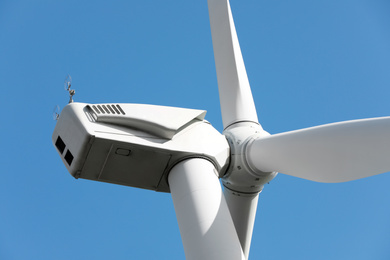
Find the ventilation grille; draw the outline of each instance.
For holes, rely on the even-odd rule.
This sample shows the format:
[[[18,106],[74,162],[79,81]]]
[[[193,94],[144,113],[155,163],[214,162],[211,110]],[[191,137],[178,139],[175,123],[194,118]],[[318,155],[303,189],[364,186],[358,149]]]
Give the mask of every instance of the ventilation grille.
[[[55,145],[60,153],[62,155],[64,151],[66,146],[62,139],[61,139],[59,135],[55,143]]]
[[[66,162],[67,162],[70,167],[74,158],[71,152],[68,150],[65,155],[64,158]]]
[[[112,114],[125,115],[125,113],[121,107],[117,104],[116,105],[112,104],[107,104],[105,105],[93,105],[91,106],[93,109],[95,113],[100,114]]]
[[[56,147],[62,156],[66,148],[66,145],[60,136],[58,136],[56,142],[55,141],[55,145]],[[68,149],[65,154],[64,158],[66,162],[67,162],[70,167],[72,163],[74,157],[70,151]]]

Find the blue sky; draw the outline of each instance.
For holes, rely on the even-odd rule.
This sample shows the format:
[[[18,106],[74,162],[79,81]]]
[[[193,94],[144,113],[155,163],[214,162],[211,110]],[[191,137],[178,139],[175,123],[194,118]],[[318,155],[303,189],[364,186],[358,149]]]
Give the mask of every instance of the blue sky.
[[[38,0],[34,1],[1,0],[0,7],[0,76],[2,87],[0,142],[2,146],[0,192],[0,259],[185,259],[182,244],[170,195],[127,187],[71,178],[51,142],[51,135],[55,125],[52,115],[54,105],[64,107],[69,100],[62,83],[68,73],[72,75],[76,101],[94,103],[104,102],[142,103],[202,109],[208,110],[206,119],[222,132],[216,79],[206,0],[169,1],[90,1],[74,0],[60,1]],[[231,0],[231,4],[240,42],[260,121],[265,130],[273,134],[338,121],[390,115],[390,2],[386,0],[296,1]],[[250,259],[390,259],[390,172],[361,180],[340,184],[320,184],[280,174],[264,190],[260,197],[250,255]]]

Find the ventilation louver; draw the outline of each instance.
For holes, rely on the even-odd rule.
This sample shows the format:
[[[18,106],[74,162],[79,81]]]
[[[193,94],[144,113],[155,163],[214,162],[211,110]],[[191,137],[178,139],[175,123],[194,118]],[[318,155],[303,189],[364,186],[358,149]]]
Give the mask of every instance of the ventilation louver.
[[[116,105],[110,104],[106,104],[104,105],[93,105],[91,106],[95,113],[96,112],[98,114],[112,114],[125,115],[125,113],[121,107],[117,104]]]

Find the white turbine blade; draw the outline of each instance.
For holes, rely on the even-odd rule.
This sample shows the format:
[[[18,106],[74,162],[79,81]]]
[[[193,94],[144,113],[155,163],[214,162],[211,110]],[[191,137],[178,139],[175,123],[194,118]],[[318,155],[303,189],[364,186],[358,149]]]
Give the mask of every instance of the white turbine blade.
[[[185,253],[187,260],[199,259],[212,260],[228,260],[245,259],[236,231],[217,176],[216,171],[212,163],[204,159],[189,159],[179,163],[173,167],[168,177],[170,187],[173,201],[181,235]]]
[[[243,251],[247,260],[249,258],[249,254],[252,236],[253,230],[257,207],[259,195],[259,193],[249,194],[242,193],[233,191],[225,187],[224,190],[224,195],[230,211]]]
[[[337,123],[320,126],[289,132],[278,134],[271,136],[254,140],[249,146],[247,152],[247,158],[251,167],[258,170],[266,172],[275,171],[305,179],[321,182],[343,182],[366,177],[390,171],[390,117],[356,120]]]
[[[229,3],[229,0],[208,0],[209,13],[214,53],[217,75],[222,115],[224,129],[235,122],[246,121],[258,122],[257,115],[251,91],[240,48]]]

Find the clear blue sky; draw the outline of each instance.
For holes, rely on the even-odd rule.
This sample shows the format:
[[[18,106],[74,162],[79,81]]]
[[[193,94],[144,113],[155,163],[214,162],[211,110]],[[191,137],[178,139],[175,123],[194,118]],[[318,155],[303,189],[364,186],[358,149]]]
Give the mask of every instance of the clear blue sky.
[[[222,132],[216,79],[206,0],[170,1],[97,1],[1,0],[0,5],[0,47],[1,111],[0,138],[1,148],[0,165],[0,259],[184,259],[182,244],[170,195],[116,185],[73,179],[67,171],[51,142],[51,135],[56,122],[52,120],[52,109],[57,104],[64,107],[69,99],[62,85],[65,77],[70,72],[76,92],[75,100],[88,103],[111,102],[143,103],[203,109],[208,111],[206,119]],[[297,1],[231,0],[232,7],[240,42],[260,120],[265,130],[276,133],[338,121],[390,115],[390,4],[389,0]],[[250,257],[254,259],[390,259],[390,172],[365,179],[342,184],[320,184],[280,174],[264,190],[260,197]]]

